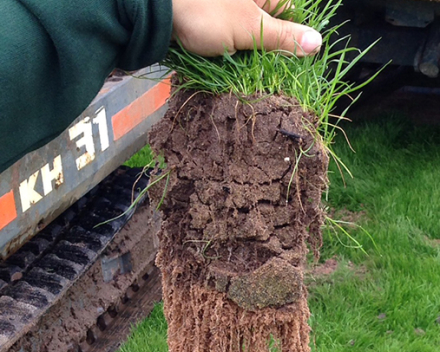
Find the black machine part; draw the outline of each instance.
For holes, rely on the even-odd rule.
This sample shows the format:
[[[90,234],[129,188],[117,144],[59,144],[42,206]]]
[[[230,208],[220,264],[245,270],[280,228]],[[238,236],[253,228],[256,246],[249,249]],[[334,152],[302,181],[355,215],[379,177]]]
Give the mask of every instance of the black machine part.
[[[146,272],[153,272],[153,265],[158,243],[156,237],[160,224],[160,217],[148,204],[148,200],[142,193],[149,181],[148,173],[141,169],[132,169],[121,167],[112,173],[48,226],[6,260],[0,262],[0,352],[26,351],[33,352],[54,351],[55,346],[77,346],[83,342],[82,337],[91,335],[95,327],[93,323],[108,318],[112,305],[117,305],[121,294],[131,295],[129,288],[136,291]],[[80,348],[67,349],[73,351],[84,351],[93,345],[94,337]],[[161,297],[152,291],[144,294],[155,300]],[[140,201],[135,207],[130,208],[132,201],[139,197]],[[138,207],[139,215],[136,219],[134,212]],[[79,313],[87,309],[87,315]],[[103,330],[107,324],[98,327]],[[127,224],[133,215],[132,223]],[[60,333],[68,330],[68,334]]]
[[[428,77],[433,78],[438,77],[440,70],[439,66],[440,50],[440,1],[410,0],[344,0],[343,4],[333,22],[337,24],[348,21],[339,31],[340,36],[351,35],[351,46],[364,49],[379,38],[381,39],[364,58],[363,63],[382,65],[392,61],[392,65],[410,67]]]

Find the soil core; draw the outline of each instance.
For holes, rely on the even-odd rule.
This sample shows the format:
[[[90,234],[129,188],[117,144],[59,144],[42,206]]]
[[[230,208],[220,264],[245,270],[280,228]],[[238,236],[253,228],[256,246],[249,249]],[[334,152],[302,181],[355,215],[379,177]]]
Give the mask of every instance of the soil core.
[[[316,257],[322,242],[320,230],[322,223],[321,194],[327,184],[328,156],[316,131],[317,117],[304,111],[295,99],[278,96],[253,96],[243,100],[231,95],[214,96],[203,92],[179,91],[170,100],[168,113],[150,132],[150,142],[153,150],[165,158],[170,175],[163,200],[165,181],[150,190],[152,204],[161,202],[163,221],[160,233],[160,247],[156,262],[162,273],[164,307],[168,325],[169,352],[249,352],[278,351],[301,352],[310,351],[308,318],[307,291],[303,281],[303,267],[310,247]]]

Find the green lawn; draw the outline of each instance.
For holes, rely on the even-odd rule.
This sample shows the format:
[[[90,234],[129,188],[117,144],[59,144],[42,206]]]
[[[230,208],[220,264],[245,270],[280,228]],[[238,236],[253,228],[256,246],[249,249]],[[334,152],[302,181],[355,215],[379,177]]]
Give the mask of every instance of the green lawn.
[[[354,244],[342,233],[337,236],[332,231],[325,231],[321,262],[333,257],[340,263],[335,273],[325,277],[310,276],[309,303],[312,316],[309,323],[312,327],[311,346],[315,352],[336,351],[414,352],[440,351],[440,240],[440,194],[440,129],[432,127],[416,127],[400,117],[381,116],[376,119],[364,120],[343,125],[356,152],[352,152],[342,137],[338,136],[334,149],[354,175],[353,179],[345,175],[346,187],[334,163],[330,165],[330,189],[326,203],[335,215],[355,219],[373,238],[374,242],[361,230],[350,225],[346,229],[359,241],[368,255],[357,249],[350,248]],[[137,327],[125,345],[121,348],[121,352],[166,352],[166,325],[159,304],[153,312],[151,317]]]
[[[322,251],[323,259],[337,255],[343,263],[350,261],[360,268],[361,274],[345,269],[335,273],[331,281],[313,287],[310,291],[309,303],[313,316],[310,322],[314,332],[313,337],[316,341],[315,351],[380,351],[419,352],[440,350],[440,326],[436,321],[440,315],[440,264],[439,247],[435,240],[440,238],[440,132],[438,128],[428,127],[416,127],[403,119],[382,116],[376,120],[354,123],[346,129],[356,153],[352,153],[340,138],[337,142],[337,151],[354,175],[354,179],[346,178],[346,188],[338,175],[335,165],[331,165],[331,183],[329,195],[329,205],[333,208],[364,213],[358,222],[373,236],[377,249],[363,231],[350,230],[370,256],[365,256],[362,252],[341,246],[335,237],[327,237]]]
[[[128,166],[132,168],[139,167],[141,168],[150,163],[153,159],[151,149],[149,145],[147,145],[144,147],[135,154],[127,161],[123,164],[127,166]]]
[[[136,326],[128,340],[120,349],[119,352],[167,352],[168,350],[166,339],[167,325],[163,313],[163,308],[162,304],[157,304],[154,308],[149,317]]]

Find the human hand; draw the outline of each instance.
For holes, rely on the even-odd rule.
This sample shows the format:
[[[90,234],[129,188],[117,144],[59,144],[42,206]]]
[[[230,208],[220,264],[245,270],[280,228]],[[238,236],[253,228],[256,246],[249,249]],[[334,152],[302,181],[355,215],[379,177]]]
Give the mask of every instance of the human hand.
[[[173,39],[179,39],[186,50],[204,56],[219,56],[224,54],[225,48],[231,55],[238,50],[249,50],[254,48],[254,37],[259,50],[262,46],[267,50],[281,50],[293,53],[298,56],[312,55],[319,51],[322,41],[321,35],[315,30],[303,25],[274,18],[267,13],[275,8],[280,0],[273,0],[269,2],[265,0],[173,0]],[[261,43],[261,20],[263,29],[263,43]]]

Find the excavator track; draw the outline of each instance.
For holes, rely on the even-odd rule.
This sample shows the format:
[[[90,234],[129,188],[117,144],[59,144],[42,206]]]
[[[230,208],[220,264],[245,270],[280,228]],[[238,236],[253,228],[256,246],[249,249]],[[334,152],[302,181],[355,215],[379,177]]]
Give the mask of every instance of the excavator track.
[[[161,224],[158,215],[149,205],[145,195],[133,210],[128,208],[148,184],[149,176],[140,169],[119,168],[6,260],[0,263],[0,352],[13,351],[39,352],[64,351],[74,352],[101,351],[114,351],[128,332],[133,322],[148,314],[152,307],[161,297],[159,274],[153,263],[158,243],[156,235]],[[113,221],[105,222],[116,217]]]

